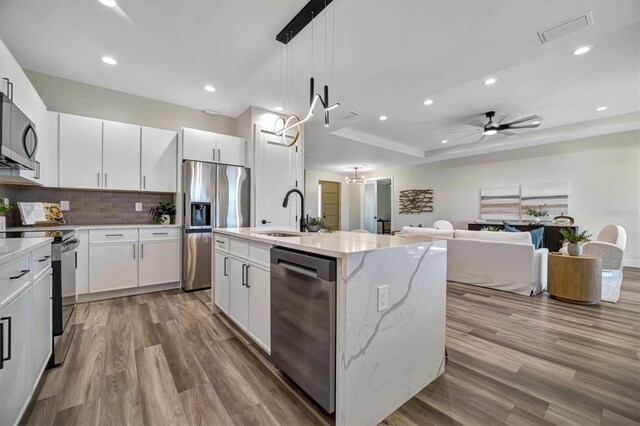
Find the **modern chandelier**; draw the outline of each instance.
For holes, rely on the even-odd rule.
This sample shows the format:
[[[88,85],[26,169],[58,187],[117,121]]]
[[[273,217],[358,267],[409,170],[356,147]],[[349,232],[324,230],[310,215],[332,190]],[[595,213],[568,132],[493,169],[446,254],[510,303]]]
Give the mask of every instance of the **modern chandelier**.
[[[308,112],[302,120],[297,115],[291,115],[286,118],[278,117],[274,124],[274,133],[281,138],[285,145],[292,146],[298,141],[301,133],[301,125],[311,119],[314,115],[315,110],[319,102],[323,111],[325,128],[329,126],[330,121],[329,112],[341,105],[339,103],[329,104],[329,86],[325,83],[323,95],[315,93],[315,80],[313,76],[313,34],[313,19],[334,0],[311,0],[287,25],[277,36],[275,39],[287,47],[287,67],[285,80],[292,80],[292,69],[293,47],[289,44],[295,36],[307,25],[311,22],[311,74],[309,86],[310,104]],[[333,83],[333,70],[335,47],[335,3],[333,9],[331,75],[330,79]],[[325,11],[325,70],[327,66],[327,24]],[[283,78],[282,73],[282,48],[281,51],[281,99],[283,90],[282,85]],[[295,132],[293,136],[287,133],[295,128]],[[291,97],[292,97],[292,90],[288,90]]]
[[[348,176],[345,178],[347,183],[350,184],[362,184],[366,183],[366,178],[363,176],[358,176],[358,167],[355,167],[355,175],[353,176]]]

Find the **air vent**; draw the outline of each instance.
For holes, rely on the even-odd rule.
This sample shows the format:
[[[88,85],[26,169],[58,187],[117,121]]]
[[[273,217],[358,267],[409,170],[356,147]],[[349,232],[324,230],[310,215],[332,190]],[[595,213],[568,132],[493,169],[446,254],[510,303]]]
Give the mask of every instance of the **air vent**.
[[[220,115],[220,113],[221,112],[208,109],[204,109],[202,110],[205,114],[216,117]]]
[[[544,44],[557,39],[584,28],[593,25],[593,19],[592,12],[590,11],[584,15],[579,16],[564,22],[546,30],[538,32],[538,36],[542,44]]]
[[[338,117],[338,119],[344,120],[348,120],[356,117],[360,115],[360,114],[354,111],[351,111]]]

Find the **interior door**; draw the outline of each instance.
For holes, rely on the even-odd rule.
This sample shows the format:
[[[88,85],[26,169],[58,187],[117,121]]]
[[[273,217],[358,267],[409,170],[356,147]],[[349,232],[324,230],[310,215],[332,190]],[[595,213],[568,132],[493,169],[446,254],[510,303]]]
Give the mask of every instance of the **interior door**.
[[[321,189],[321,209],[322,219],[330,226],[337,230],[340,230],[340,194],[341,188],[339,182],[325,181],[320,181]]]
[[[377,182],[365,183],[364,195],[363,218],[363,227],[371,233],[377,233]]]
[[[290,189],[297,188],[304,192],[303,182],[298,182],[296,178],[298,164],[296,147],[290,147],[283,144],[281,139],[271,132],[259,131],[260,138],[256,158],[255,204],[256,226],[276,226],[293,227],[297,226],[296,220],[300,218],[300,200],[298,195],[292,194],[287,208],[282,207],[284,197]]]
[[[140,190],[140,141],[141,133],[140,126],[116,122],[104,121],[103,134],[103,188],[118,190]]]

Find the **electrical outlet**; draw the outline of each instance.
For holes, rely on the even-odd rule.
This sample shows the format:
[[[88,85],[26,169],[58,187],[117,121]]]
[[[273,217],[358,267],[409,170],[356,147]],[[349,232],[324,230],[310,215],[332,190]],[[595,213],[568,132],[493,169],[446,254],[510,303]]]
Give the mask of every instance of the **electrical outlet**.
[[[378,302],[378,312],[388,309],[389,305],[389,289],[388,285],[383,285],[385,286],[379,286],[377,290]]]
[[[69,201],[60,201],[60,207],[62,211],[69,211],[70,209]]]
[[[135,205],[135,211],[140,212],[142,211],[142,203],[140,202],[136,202]]]

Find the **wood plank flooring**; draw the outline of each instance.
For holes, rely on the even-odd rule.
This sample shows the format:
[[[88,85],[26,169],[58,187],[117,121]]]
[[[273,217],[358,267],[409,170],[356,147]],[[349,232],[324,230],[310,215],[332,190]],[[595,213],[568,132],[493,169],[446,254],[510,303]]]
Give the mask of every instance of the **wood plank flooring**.
[[[302,425],[333,424],[332,419],[320,412],[291,382],[277,371],[262,352],[221,314],[211,314],[210,291],[187,293],[175,290],[78,305],[74,323],[77,332],[64,365],[46,372],[27,425],[164,425]],[[544,296],[526,297],[454,283],[448,284],[447,327],[448,365],[445,373],[381,423],[388,425],[498,425],[596,424],[611,425],[640,424],[640,269],[626,269],[619,303],[590,306],[569,305]]]

